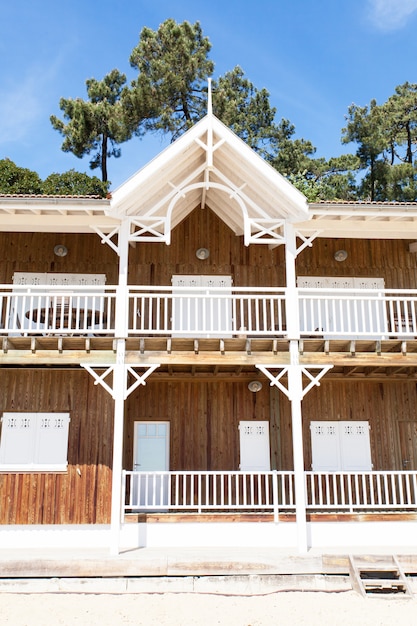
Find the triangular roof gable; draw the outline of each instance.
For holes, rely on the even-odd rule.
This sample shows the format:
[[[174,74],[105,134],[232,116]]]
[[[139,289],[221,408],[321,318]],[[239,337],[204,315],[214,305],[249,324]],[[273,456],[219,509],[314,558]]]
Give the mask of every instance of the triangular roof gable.
[[[120,219],[127,215],[135,219],[142,232],[148,228],[155,234],[161,234],[169,244],[169,232],[195,208],[208,206],[238,235],[245,233],[246,239],[256,230],[263,229],[272,233],[279,228],[279,221],[300,222],[308,219],[308,206],[305,197],[271,166],[213,115],[208,114],[117,189],[113,193],[111,203],[111,215]]]

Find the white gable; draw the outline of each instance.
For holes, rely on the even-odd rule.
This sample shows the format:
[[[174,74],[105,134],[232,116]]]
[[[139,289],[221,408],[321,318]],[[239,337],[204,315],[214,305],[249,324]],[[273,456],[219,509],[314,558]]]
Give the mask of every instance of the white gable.
[[[111,213],[113,217],[131,216],[151,220],[156,231],[171,230],[197,207],[209,207],[238,235],[257,229],[260,224],[274,231],[279,228],[279,219],[296,222],[308,220],[308,205],[305,197],[271,166],[214,116],[208,115],[121,186],[112,194]]]

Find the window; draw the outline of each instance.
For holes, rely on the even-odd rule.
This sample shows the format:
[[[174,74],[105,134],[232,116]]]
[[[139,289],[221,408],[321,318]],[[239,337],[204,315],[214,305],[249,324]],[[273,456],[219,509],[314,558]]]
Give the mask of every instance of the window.
[[[84,287],[98,287],[106,283],[106,274],[39,273],[35,272],[15,272],[13,276],[13,283],[16,295],[12,300],[9,323],[11,328],[16,328],[20,331],[31,330],[43,331],[48,329],[48,317],[42,318],[41,312],[49,309],[54,310],[55,324],[65,326],[64,317],[58,312],[66,306],[66,298],[71,298],[71,306],[74,311],[78,309],[92,310],[103,315],[104,307],[104,300],[100,293],[95,291],[93,295],[81,295],[86,292],[82,289],[77,291],[77,286]],[[48,292],[49,285],[56,288],[62,287],[63,291],[51,290],[49,297],[44,294]],[[54,299],[54,294],[61,294]],[[27,294],[23,288],[27,286]]]
[[[193,337],[219,337],[226,338],[232,336],[232,305],[231,300],[232,280],[231,276],[199,275],[176,275],[172,276],[173,295],[172,336]]]
[[[310,426],[311,432],[312,456],[312,471],[372,471],[369,429],[369,421],[312,421]]]
[[[321,289],[320,292],[303,293],[300,300],[300,322],[301,332],[311,332],[322,331],[325,338],[336,338],[341,336],[344,332],[348,333],[350,338],[371,338],[380,339],[387,331],[387,321],[384,301],[381,297],[384,289],[384,278],[328,277],[321,277],[299,276],[297,280],[297,287],[304,289]],[[346,290],[346,292],[340,291],[337,296],[328,289]],[[361,290],[366,290],[365,294],[361,296]]]
[[[65,471],[67,467],[68,434],[70,418],[69,413],[16,413],[4,413],[1,422],[0,453],[0,471]]]

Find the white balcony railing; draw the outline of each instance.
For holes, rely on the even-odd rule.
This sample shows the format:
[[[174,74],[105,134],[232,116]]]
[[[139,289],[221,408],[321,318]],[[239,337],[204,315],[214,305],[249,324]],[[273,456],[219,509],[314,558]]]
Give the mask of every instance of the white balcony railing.
[[[363,338],[386,339],[392,337],[417,337],[417,290],[341,289],[335,289],[303,288],[298,290],[299,297],[300,329],[301,336],[322,336],[332,338]]]
[[[294,512],[295,505],[294,471],[272,471],[266,472],[200,471],[144,472],[123,471],[123,484],[124,504],[122,513],[159,511],[172,512],[187,511],[201,513],[209,511],[228,512],[270,512],[277,520],[279,512]],[[305,482],[308,511],[314,512],[409,511],[417,511],[417,471],[331,472],[327,473],[306,471]]]
[[[306,489],[308,500],[307,508],[319,511],[357,511],[412,510],[417,511],[417,471],[370,471],[368,472],[306,472]]]
[[[116,288],[99,286],[95,287],[71,286],[66,287],[42,286],[31,287],[3,285],[0,289],[0,332],[9,335],[86,335],[90,334],[99,335],[106,335],[114,332],[116,297]]]
[[[293,472],[265,471],[261,472],[207,471],[141,472],[123,471],[123,493],[125,493],[124,512],[165,510],[186,511],[201,513],[209,511],[261,511],[274,513],[276,517],[279,510],[294,510],[294,500]]]
[[[341,289],[300,288],[293,292],[282,288],[205,288],[150,286],[131,286],[123,288],[114,286],[80,287],[26,286],[4,285],[0,287],[0,333],[11,335],[73,335],[82,334],[130,336],[219,337],[288,337],[287,318],[291,317],[292,336],[357,339],[417,338],[417,290]],[[116,300],[119,310],[125,310],[127,314],[119,315],[116,329]],[[294,321],[299,310],[299,330]]]
[[[142,335],[150,332],[159,335],[222,337],[250,334],[252,336],[284,335],[286,331],[285,318],[285,308],[286,290],[275,288],[216,288],[158,287],[129,287],[129,335]]]

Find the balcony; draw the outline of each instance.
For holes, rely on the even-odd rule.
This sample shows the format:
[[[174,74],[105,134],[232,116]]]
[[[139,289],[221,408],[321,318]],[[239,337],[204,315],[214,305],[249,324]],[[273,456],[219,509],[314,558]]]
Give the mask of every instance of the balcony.
[[[30,287],[2,285],[0,289],[0,334],[8,336],[89,336],[144,337],[148,336],[175,337],[233,338],[238,337],[279,338],[372,339],[376,340],[417,338],[417,290],[335,289],[302,288],[291,291],[284,288],[188,288],[157,286],[131,286],[124,288],[114,286],[80,287]]]

